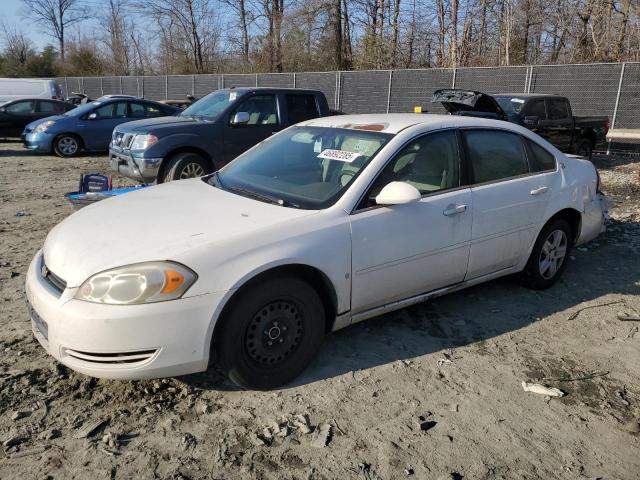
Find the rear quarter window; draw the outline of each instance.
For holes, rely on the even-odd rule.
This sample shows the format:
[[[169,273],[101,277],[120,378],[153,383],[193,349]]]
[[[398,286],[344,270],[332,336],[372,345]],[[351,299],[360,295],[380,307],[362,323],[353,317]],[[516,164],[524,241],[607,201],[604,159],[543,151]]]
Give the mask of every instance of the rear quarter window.
[[[529,155],[531,167],[531,170],[535,172],[555,170],[556,166],[555,157],[549,152],[547,150],[536,143],[528,139],[526,139],[527,146],[529,151]]]

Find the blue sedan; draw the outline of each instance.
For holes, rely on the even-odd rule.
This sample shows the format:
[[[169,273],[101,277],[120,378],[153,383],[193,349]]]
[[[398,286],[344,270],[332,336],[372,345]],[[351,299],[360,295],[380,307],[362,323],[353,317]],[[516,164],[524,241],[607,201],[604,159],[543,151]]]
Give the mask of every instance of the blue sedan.
[[[147,118],[173,115],[181,111],[175,107],[156,102],[136,98],[110,97],[103,97],[95,101],[80,106],[61,115],[51,116],[31,123],[26,126],[22,136],[27,149],[40,153],[53,153],[62,157],[71,157],[82,151],[104,151],[108,150],[113,130],[116,126],[126,122]]]

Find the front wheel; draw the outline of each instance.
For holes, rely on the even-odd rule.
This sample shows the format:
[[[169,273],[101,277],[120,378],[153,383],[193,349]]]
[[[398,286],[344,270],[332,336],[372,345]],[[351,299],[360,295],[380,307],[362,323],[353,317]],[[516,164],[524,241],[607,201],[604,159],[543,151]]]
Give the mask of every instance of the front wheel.
[[[58,156],[66,158],[76,156],[80,150],[80,142],[78,138],[73,135],[64,134],[57,137],[53,142],[54,152]]]
[[[241,293],[221,319],[221,325],[216,330],[212,344],[212,357],[219,368],[236,384],[247,389],[266,390],[281,386],[293,380],[308,366],[319,350],[324,334],[324,307],[319,295],[307,282],[297,278],[273,279],[256,285]]]
[[[180,153],[170,158],[164,171],[163,180],[165,182],[184,179],[200,177],[211,173],[211,168],[208,162],[203,157],[196,153],[190,152],[183,153]]]
[[[527,264],[522,274],[522,278],[525,284],[532,289],[541,290],[549,288],[558,281],[566,265],[572,243],[572,235],[570,225],[564,220],[560,219],[556,219],[545,226],[542,230],[537,239]]]

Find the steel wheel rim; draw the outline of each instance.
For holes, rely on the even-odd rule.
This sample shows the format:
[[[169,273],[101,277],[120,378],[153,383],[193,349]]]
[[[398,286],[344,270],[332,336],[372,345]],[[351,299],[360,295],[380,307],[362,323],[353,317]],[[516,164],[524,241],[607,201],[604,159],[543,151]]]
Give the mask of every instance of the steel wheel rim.
[[[278,300],[265,305],[255,314],[250,323],[245,334],[244,344],[247,353],[251,359],[264,366],[272,366],[281,363],[298,349],[303,333],[302,314],[295,303],[285,300]]]
[[[71,137],[62,137],[58,142],[58,147],[61,152],[66,155],[72,155],[77,152],[78,146],[76,140]]]
[[[563,230],[553,230],[546,239],[541,250],[539,261],[539,270],[540,274],[543,278],[548,280],[554,277],[564,262],[566,256],[568,244],[567,236]]]
[[[204,168],[198,163],[193,162],[187,164],[182,170],[180,175],[180,179],[193,178],[203,176],[205,173]]]

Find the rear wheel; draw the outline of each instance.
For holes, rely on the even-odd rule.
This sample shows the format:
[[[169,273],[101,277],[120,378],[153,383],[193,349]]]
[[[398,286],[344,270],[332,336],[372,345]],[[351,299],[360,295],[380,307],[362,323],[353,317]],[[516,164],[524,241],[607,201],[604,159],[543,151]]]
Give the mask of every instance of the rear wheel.
[[[542,230],[534,246],[526,267],[522,273],[522,279],[527,286],[533,289],[540,290],[548,288],[558,281],[566,265],[572,243],[572,232],[568,223],[562,219],[556,219],[545,226]]]
[[[191,152],[184,152],[173,156],[169,160],[164,171],[163,180],[165,182],[190,178],[200,177],[211,173],[211,168],[208,162],[199,154]]]
[[[235,383],[247,389],[265,390],[277,387],[292,381],[307,367],[319,350],[324,334],[324,307],[319,295],[309,284],[299,278],[284,278],[271,280],[252,287],[235,299],[216,330],[212,344],[212,357],[219,368]]]
[[[78,154],[80,150],[80,140],[76,136],[69,134],[64,134],[57,137],[53,142],[54,152],[58,156],[67,158],[72,157]]]

